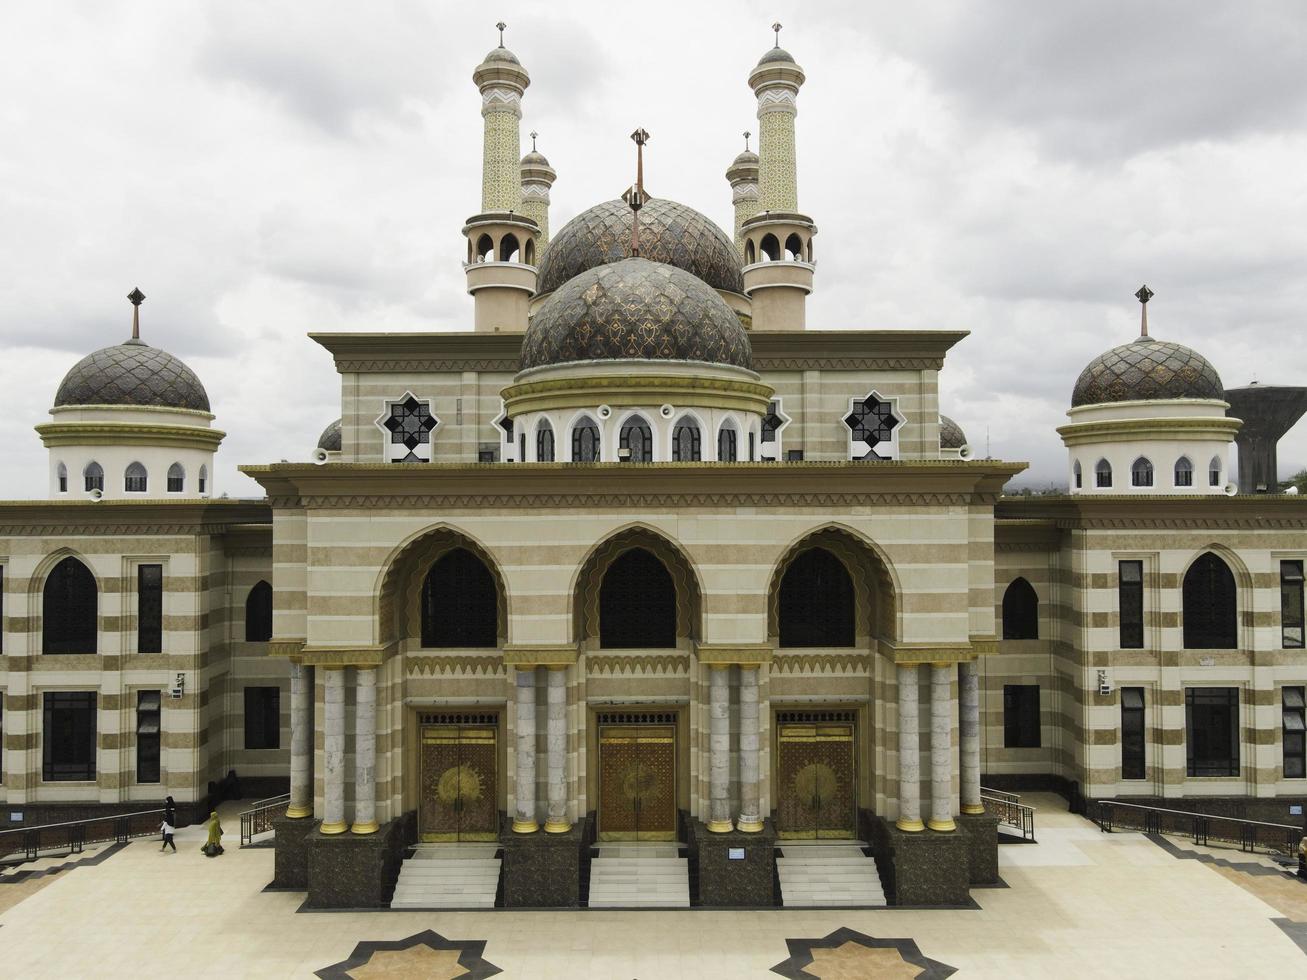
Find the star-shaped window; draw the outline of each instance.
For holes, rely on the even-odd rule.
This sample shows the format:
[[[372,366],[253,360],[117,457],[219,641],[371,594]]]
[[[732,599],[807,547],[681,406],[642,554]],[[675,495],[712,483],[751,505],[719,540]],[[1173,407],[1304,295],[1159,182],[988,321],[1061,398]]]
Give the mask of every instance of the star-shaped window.
[[[388,401],[386,411],[376,422],[386,435],[387,447],[386,455],[389,461],[403,463],[426,462],[430,460],[431,433],[440,425],[440,420],[430,411],[430,402],[420,400],[408,392],[396,401]]]
[[[897,442],[896,431],[904,422],[891,402],[873,392],[862,399],[851,399],[850,413],[841,420],[850,431],[851,459],[892,459],[897,457]],[[876,451],[879,445],[887,451],[883,454]],[[865,453],[859,453],[860,445],[867,447]]]

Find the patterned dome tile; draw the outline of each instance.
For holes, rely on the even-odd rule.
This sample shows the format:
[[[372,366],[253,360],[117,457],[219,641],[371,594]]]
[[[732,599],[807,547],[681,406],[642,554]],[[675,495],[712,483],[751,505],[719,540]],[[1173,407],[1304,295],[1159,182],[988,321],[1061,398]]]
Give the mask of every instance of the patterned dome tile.
[[[1123,401],[1187,398],[1224,400],[1224,387],[1216,370],[1202,355],[1183,345],[1142,337],[1127,344],[1112,348],[1090,362],[1079,376],[1073,392],[1072,407]]]
[[[134,340],[94,352],[77,363],[64,378],[56,394],[54,406],[91,405],[127,405],[168,407],[211,411],[207,393],[196,375],[179,359],[164,351]]]

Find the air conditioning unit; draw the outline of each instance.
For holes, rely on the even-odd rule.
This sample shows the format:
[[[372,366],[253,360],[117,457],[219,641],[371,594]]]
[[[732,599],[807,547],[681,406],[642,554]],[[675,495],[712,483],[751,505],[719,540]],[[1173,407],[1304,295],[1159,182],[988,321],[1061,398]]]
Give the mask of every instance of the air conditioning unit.
[[[1106,670],[1098,670],[1098,690],[1100,695],[1106,696],[1112,694],[1113,688],[1108,678]]]
[[[183,696],[183,687],[171,687],[169,690],[169,695],[172,700],[181,700]]]

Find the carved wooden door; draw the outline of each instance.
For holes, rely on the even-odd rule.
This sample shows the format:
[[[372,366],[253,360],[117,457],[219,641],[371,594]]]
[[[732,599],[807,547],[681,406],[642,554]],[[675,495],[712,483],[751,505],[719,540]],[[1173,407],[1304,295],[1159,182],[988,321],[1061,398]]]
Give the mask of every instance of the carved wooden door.
[[[778,735],[777,833],[782,838],[817,838],[850,839],[855,836],[856,820],[854,737],[852,723],[792,722],[779,724]]]
[[[600,729],[600,807],[598,832],[600,840],[674,840],[676,836],[675,729],[673,725],[609,725]]]
[[[496,770],[496,731],[493,727],[464,725],[427,726],[422,729],[421,774],[420,836],[423,841],[498,840],[498,820]]]

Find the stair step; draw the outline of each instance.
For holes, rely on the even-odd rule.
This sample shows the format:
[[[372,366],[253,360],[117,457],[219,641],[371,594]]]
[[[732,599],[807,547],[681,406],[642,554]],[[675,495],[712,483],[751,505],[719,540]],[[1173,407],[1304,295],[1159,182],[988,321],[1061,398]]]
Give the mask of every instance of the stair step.
[[[500,877],[502,862],[494,856],[498,848],[488,845],[453,845],[421,845],[411,857],[403,862],[391,902],[391,908],[494,908]]]

